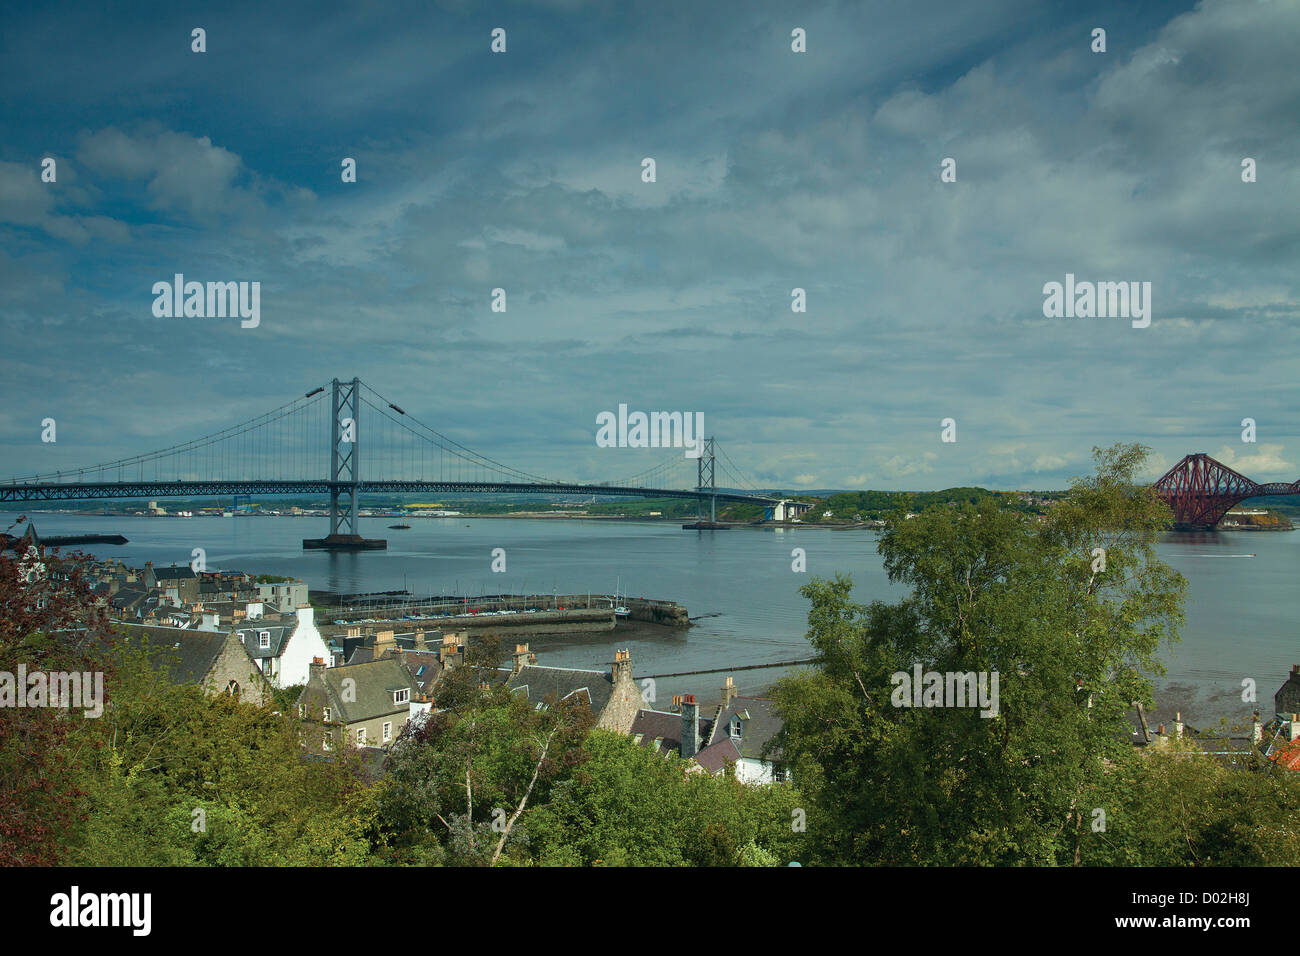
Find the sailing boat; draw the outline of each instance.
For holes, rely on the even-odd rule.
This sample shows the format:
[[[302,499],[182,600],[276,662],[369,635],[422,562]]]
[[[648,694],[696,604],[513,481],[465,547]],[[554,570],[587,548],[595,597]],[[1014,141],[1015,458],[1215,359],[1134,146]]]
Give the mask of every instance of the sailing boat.
[[[614,598],[614,613],[617,618],[626,618],[630,617],[630,609],[623,605],[619,604],[619,589],[621,585],[621,576],[616,583],[616,590]]]

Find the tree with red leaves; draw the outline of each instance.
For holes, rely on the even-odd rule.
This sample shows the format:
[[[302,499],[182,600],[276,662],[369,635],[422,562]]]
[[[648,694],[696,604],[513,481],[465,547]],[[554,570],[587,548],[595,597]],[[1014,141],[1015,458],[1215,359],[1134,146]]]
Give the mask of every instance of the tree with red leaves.
[[[51,865],[60,862],[80,796],[69,769],[78,746],[93,746],[93,735],[83,734],[85,717],[81,711],[47,707],[0,706],[0,866]],[[63,555],[21,542],[12,542],[13,550],[0,551],[0,670],[15,680],[21,664],[27,672],[104,671],[106,667],[95,659],[99,637],[108,633],[107,615],[96,606],[83,576],[87,556],[76,552]],[[75,639],[57,639],[56,633],[78,630]],[[7,530],[12,531],[26,519],[20,516]],[[26,687],[15,687],[16,694],[26,694]]]

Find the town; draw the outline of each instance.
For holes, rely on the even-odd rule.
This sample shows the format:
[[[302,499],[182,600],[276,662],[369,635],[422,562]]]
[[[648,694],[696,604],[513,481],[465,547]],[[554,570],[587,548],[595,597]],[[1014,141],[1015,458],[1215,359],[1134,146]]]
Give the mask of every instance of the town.
[[[144,640],[155,663],[173,681],[259,705],[273,705],[282,691],[295,706],[306,748],[322,753],[341,746],[381,750],[390,746],[412,723],[417,727],[433,707],[440,679],[454,668],[473,667],[481,685],[498,684],[540,708],[554,701],[580,701],[591,713],[595,726],[633,738],[638,745],[686,759],[689,773],[732,774],[745,783],[767,783],[785,778],[778,755],[765,752],[781,727],[771,700],[739,696],[730,677],[721,685],[717,705],[705,714],[692,694],[671,695],[672,705],[657,710],[657,682],[637,683],[628,651],[617,650],[607,671],[547,667],[525,643],[515,644],[508,666],[486,667],[466,663],[471,634],[495,642],[508,625],[466,613],[454,630],[400,630],[412,615],[392,620],[317,622],[306,583],[224,571],[198,572],[187,566],[128,568],[116,560],[90,562],[82,572],[94,604],[105,611],[116,635]],[[54,557],[32,548],[26,558],[58,563]]]

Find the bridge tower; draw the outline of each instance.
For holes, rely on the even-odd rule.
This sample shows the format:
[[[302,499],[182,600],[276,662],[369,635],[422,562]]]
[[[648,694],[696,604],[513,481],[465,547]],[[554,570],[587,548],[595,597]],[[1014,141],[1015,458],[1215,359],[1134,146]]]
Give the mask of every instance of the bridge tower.
[[[697,461],[697,489],[699,493],[699,523],[703,525],[702,510],[706,489],[710,499],[710,512],[709,525],[716,524],[716,493],[715,458],[714,437],[705,438],[701,456]]]
[[[357,487],[359,480],[359,379],[355,378],[350,383],[342,383],[336,378],[331,382],[332,394],[331,403],[330,536],[335,538],[345,526],[347,535],[358,536],[357,505]]]
[[[360,480],[359,423],[360,397],[360,380],[355,377],[349,382],[342,382],[336,378],[331,381],[331,454],[329,484],[330,492],[329,517],[330,533],[325,539],[303,539],[303,549],[322,550],[386,550],[386,539],[363,539],[359,532],[358,509],[358,493]]]

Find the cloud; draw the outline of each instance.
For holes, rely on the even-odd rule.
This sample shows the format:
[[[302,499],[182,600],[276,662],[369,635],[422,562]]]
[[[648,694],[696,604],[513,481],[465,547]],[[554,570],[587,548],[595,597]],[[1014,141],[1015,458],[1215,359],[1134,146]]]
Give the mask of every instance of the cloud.
[[[1294,4],[1207,2],[1133,14],[1105,57],[1089,55],[1075,15],[1022,0],[993,0],[976,8],[816,6],[806,11],[810,53],[790,54],[788,17],[763,2],[666,19],[646,5],[575,14],[565,3],[529,8],[504,57],[491,56],[472,5],[440,5],[393,28],[391,9],[353,9],[322,22],[303,7],[245,8],[209,38],[238,25],[250,42],[203,58],[167,51],[173,24],[99,24],[95,46],[39,43],[16,48],[10,69],[50,79],[21,96],[0,86],[10,125],[0,179],[0,369],[30,388],[10,401],[19,423],[55,394],[83,402],[77,414],[103,420],[105,452],[134,453],[144,410],[201,400],[213,421],[239,421],[335,374],[382,383],[393,399],[483,452],[531,471],[611,477],[587,440],[592,405],[698,409],[752,481],[777,487],[836,474],[886,487],[1058,486],[1085,467],[1090,447],[1135,440],[1155,447],[1154,465],[1231,441],[1244,414],[1270,423],[1280,447],[1300,439],[1295,417],[1300,230],[1292,211],[1300,188],[1300,83],[1288,41],[1300,24]],[[197,277],[263,280],[263,325],[255,332],[152,319],[147,289],[178,270]],[[1148,330],[1121,321],[1044,319],[1041,286],[1070,272],[1083,278],[1152,281],[1156,315]],[[87,15],[54,2],[10,24],[14,36],[57,36]],[[106,359],[139,375],[109,402],[70,372]],[[57,190],[40,184],[35,173],[46,150],[63,156]],[[962,442],[935,452],[939,419],[958,418]],[[358,158],[358,183],[340,182],[340,157]],[[1259,182],[1239,181],[1244,155],[1259,160]],[[939,183],[939,160],[957,159],[958,182]],[[152,426],[179,440],[187,423],[179,417]],[[642,157],[657,159],[657,184],[640,182]],[[508,292],[509,312],[490,312],[490,290]],[[791,313],[792,288],[806,289],[808,312]],[[99,86],[62,80],[73,64]]]
[[[1293,481],[1300,472],[1300,468],[1284,458],[1284,446],[1280,443],[1260,443],[1254,446],[1242,446],[1250,448],[1248,452],[1239,454],[1237,449],[1230,445],[1223,445],[1218,453],[1211,456],[1222,463],[1256,480],[1280,480]]]

